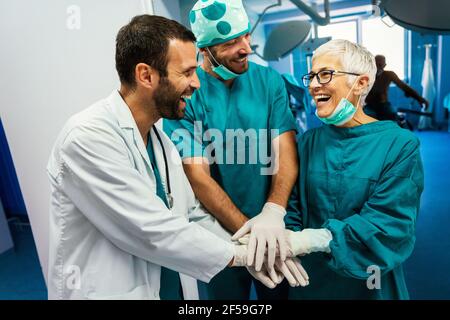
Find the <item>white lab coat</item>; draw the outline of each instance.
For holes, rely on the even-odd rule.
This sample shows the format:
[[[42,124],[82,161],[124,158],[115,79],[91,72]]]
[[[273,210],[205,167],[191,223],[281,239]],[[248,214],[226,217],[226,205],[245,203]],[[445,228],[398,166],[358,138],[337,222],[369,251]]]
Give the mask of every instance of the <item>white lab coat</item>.
[[[227,265],[234,255],[233,243],[220,238],[229,239],[229,235],[211,215],[202,210],[186,178],[178,152],[170,140],[163,132],[159,131],[167,155],[174,206],[170,211],[156,194],[156,182],[146,149],[131,112],[116,90],[110,96],[72,117],[62,130],[51,153],[47,169],[52,189],[50,222],[48,294],[50,299],[159,299],[161,265],[179,272],[185,299],[198,299],[197,285],[193,278],[207,282]],[[161,146],[152,131],[151,137],[154,147],[156,159],[164,186],[167,187]]]

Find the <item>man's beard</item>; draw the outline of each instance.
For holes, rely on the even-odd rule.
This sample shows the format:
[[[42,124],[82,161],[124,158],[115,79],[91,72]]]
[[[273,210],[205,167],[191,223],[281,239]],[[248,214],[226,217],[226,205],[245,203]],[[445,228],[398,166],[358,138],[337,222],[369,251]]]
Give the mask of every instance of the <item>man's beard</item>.
[[[171,119],[171,120],[180,119],[184,117],[184,113],[180,107],[180,99],[184,92],[178,92],[174,85],[170,81],[167,77],[161,77],[160,80],[158,89],[154,92],[154,102],[157,109],[162,118]]]
[[[223,65],[224,66],[229,70],[237,74],[242,74],[248,71],[248,65],[246,69],[244,70],[236,70],[226,61],[217,57],[216,51],[211,48],[211,50],[210,50],[212,54],[218,63],[219,65]],[[238,59],[246,57],[248,57],[248,55],[246,54],[244,55],[240,55]],[[214,61],[213,59],[210,60]]]

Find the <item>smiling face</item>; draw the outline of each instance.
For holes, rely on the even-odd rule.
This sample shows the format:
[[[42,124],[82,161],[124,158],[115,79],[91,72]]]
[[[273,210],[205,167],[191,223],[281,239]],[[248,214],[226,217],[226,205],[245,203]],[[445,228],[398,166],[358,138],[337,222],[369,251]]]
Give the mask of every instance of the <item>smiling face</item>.
[[[332,79],[329,83],[323,84],[319,84],[316,77],[312,79],[308,89],[316,104],[318,116],[324,118],[331,115],[342,98],[347,98],[356,106],[358,98],[354,95],[354,91],[349,93],[351,87],[348,83],[348,77],[353,77],[355,82],[357,77],[339,73],[334,73]],[[345,71],[338,56],[327,55],[322,55],[313,59],[311,72],[316,73],[323,70],[328,70]]]
[[[211,52],[218,63],[223,65],[233,72],[238,74],[242,74],[248,70],[248,57],[252,52],[250,45],[251,37],[249,33],[246,34],[221,44],[216,45],[210,48]],[[207,51],[203,50],[204,54],[208,55]],[[211,62],[215,61],[210,57],[209,58]]]
[[[155,90],[153,98],[157,109],[161,117],[169,119],[178,119],[183,118],[186,105],[186,99],[190,99],[194,91],[200,87],[199,80],[196,73],[197,66],[195,45],[191,42],[185,42],[178,40],[171,40],[169,46],[167,70],[167,77],[161,77],[158,86]]]

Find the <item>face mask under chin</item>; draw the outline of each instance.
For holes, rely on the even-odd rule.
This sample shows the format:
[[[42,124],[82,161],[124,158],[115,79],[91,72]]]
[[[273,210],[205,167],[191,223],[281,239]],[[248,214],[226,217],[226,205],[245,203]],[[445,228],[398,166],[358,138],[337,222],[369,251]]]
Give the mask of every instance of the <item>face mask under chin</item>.
[[[208,56],[209,63],[213,66],[211,70],[224,80],[230,80],[235,78],[239,76],[240,75],[232,71],[223,64],[220,64],[214,57],[209,48],[206,48],[208,52],[210,57],[214,60],[215,64],[213,63],[209,57]],[[216,64],[217,66],[214,65]]]
[[[339,126],[343,125],[351,120],[354,116],[356,112],[360,102],[361,96],[359,96],[356,108],[348,99],[348,98],[354,87],[358,79],[356,79],[348,93],[346,97],[341,99],[339,103],[336,107],[332,114],[326,117],[320,117],[318,114],[317,108],[315,113],[318,118],[324,123],[330,125]]]

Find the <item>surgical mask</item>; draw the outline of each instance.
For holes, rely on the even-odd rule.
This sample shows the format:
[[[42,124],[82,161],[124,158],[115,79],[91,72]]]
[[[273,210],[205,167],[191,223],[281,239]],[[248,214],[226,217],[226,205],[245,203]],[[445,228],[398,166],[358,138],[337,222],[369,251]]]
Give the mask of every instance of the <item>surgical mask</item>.
[[[353,89],[358,79],[357,78],[348,93],[346,98],[342,98],[332,114],[326,117],[321,117],[318,115],[317,108],[315,113],[318,118],[324,123],[330,125],[340,126],[350,121],[354,116],[357,110],[357,108],[347,99]],[[357,105],[358,107],[361,97],[361,95],[358,100]]]
[[[207,49],[210,55],[218,66],[214,67],[214,65],[208,57],[208,59],[213,66],[212,71],[216,73],[218,75],[224,80],[228,80],[236,78],[239,74],[234,73],[222,64],[219,64],[210,51],[208,47]]]

